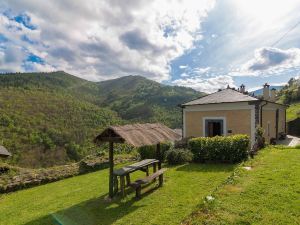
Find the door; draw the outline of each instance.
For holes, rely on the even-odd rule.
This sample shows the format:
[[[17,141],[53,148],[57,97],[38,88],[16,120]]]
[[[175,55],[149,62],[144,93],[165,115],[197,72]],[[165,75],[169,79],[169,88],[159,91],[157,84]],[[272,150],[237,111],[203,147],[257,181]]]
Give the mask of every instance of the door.
[[[223,120],[214,120],[208,119],[210,120],[205,120],[205,136],[210,137],[218,136],[222,136],[223,134]]]

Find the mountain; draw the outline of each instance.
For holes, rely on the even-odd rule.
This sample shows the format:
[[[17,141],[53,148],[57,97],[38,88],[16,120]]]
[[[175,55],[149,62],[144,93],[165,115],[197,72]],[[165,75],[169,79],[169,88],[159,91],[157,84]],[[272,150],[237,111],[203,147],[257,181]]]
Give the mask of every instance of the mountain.
[[[105,81],[98,83],[102,91],[105,95],[104,99],[101,103],[101,105],[106,106],[119,113],[120,117],[133,122],[137,122],[141,121],[146,122],[161,122],[173,128],[181,127],[181,114],[180,109],[177,105],[203,95],[205,93],[200,93],[190,88],[163,85],[159,83],[149,80],[141,76],[127,76],[116,79]]]
[[[259,96],[263,95],[263,88],[258,89],[256,90],[251,92],[252,94],[253,92],[255,96]],[[270,86],[270,90],[274,88],[275,89],[278,91],[279,91],[285,86]]]
[[[176,105],[204,94],[189,88],[168,86],[152,81],[140,76],[129,76],[102,82],[92,82],[73,76],[62,71],[48,73],[17,73],[0,75],[0,145],[4,145],[14,154],[10,162],[24,167],[44,167],[76,161],[89,154],[99,151],[98,147],[94,146],[92,139],[104,128],[112,124],[120,124],[136,122],[161,122],[173,128],[180,127],[181,123],[181,111]]]

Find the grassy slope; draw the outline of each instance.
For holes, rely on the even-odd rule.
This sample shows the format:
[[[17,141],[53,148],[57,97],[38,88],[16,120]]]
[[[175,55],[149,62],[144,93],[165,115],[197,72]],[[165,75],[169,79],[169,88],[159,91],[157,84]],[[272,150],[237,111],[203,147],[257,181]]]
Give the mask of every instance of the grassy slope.
[[[300,117],[300,103],[294,103],[290,105],[287,110],[287,121],[290,121],[295,119],[299,117]]]
[[[236,176],[233,182],[224,186],[214,193],[215,201],[211,204],[204,205],[185,222],[188,224],[277,224],[300,224],[300,166],[299,162],[300,158],[300,149],[273,149],[264,150],[253,160],[247,162],[246,165],[254,168],[249,171],[242,169]]]
[[[179,224],[181,220],[193,211],[197,205],[207,194],[224,180],[233,171],[233,166],[227,165],[203,165],[192,164],[169,168],[166,173],[164,186],[143,196],[142,200],[136,201],[132,192],[124,201],[116,200],[111,203],[104,202],[104,197],[107,196],[108,182],[108,170],[104,170],[33,188],[10,194],[0,196],[0,224],[14,224],[41,225],[52,224],[51,214],[54,212],[57,218],[70,218],[72,222],[63,224],[81,225],[129,224]],[[133,175],[140,176],[138,173]]]

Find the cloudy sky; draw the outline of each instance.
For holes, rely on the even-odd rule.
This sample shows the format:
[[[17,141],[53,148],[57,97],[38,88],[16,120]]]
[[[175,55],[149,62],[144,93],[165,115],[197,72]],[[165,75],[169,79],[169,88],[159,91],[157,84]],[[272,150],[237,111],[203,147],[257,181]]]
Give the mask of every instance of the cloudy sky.
[[[188,86],[200,91],[211,92],[229,85],[238,86],[243,82],[251,91],[266,82],[273,84],[281,84],[287,82],[290,77],[300,76],[300,1],[290,0],[183,0],[88,0],[51,0],[47,1],[29,0],[1,0],[0,5],[0,72],[45,71],[62,70],[88,80],[97,81],[128,75],[140,75],[165,84]]]

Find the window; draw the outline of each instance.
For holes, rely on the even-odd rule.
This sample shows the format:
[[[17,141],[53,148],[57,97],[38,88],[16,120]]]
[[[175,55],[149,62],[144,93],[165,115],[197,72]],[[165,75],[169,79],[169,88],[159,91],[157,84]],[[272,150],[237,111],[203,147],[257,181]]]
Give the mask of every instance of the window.
[[[225,119],[223,118],[204,118],[204,133],[206,137],[222,136],[224,135],[225,125]]]
[[[270,122],[268,120],[267,127],[267,135],[270,136]]]

